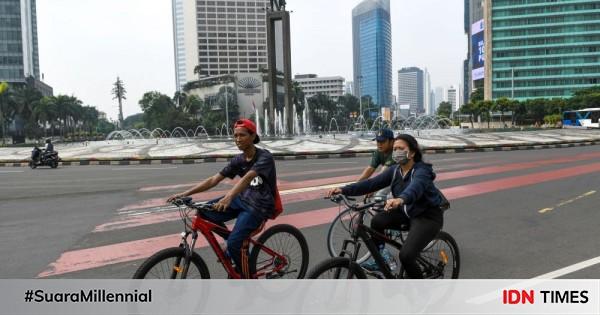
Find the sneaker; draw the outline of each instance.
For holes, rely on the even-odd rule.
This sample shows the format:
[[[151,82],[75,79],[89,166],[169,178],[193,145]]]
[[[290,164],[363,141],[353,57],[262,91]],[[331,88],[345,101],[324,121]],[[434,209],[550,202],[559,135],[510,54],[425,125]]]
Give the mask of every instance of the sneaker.
[[[391,271],[392,271],[396,270],[397,266],[396,260],[395,260],[393,256],[387,248],[383,248],[380,252],[385,261],[388,265]],[[379,267],[375,261],[373,257],[371,257],[366,261],[361,264],[361,267],[369,271],[379,271]]]

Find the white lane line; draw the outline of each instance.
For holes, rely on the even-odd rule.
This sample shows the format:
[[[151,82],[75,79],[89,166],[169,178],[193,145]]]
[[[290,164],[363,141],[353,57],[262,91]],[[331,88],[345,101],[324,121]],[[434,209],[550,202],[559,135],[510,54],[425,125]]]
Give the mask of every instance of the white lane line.
[[[22,173],[25,171],[20,170],[22,171],[0,171],[0,173]]]
[[[322,162],[318,163],[304,163],[301,165],[330,165],[347,164],[363,164],[365,163],[357,162]],[[295,160],[291,162],[297,162],[302,160]]]
[[[546,280],[555,279],[574,272],[593,266],[600,263],[600,256],[594,258],[571,265],[536,277],[532,278],[528,280],[519,282],[515,284],[501,289],[508,289],[516,287],[521,289],[525,289],[536,285],[543,282]],[[471,299],[467,301],[468,303],[479,304],[483,304],[498,299],[499,293],[497,293],[501,291],[493,291]]]
[[[584,269],[600,263],[600,256],[577,263],[555,271],[538,276],[532,279],[553,279]]]
[[[343,186],[354,183],[355,182],[342,182],[344,183],[340,183],[325,185],[317,186],[302,188],[293,189],[280,191],[280,195],[284,195],[296,193],[306,192],[319,190],[326,189],[342,187]]]
[[[115,171],[119,171],[126,170],[124,171],[133,170],[161,170],[176,169],[179,167],[175,166],[173,167],[154,168],[137,167],[133,168],[128,167],[120,168],[113,168],[110,170]]]

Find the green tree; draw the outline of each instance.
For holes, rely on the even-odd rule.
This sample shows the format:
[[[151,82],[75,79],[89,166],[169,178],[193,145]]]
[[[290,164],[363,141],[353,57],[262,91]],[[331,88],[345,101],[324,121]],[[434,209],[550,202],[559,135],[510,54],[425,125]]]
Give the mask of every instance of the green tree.
[[[40,92],[30,85],[23,85],[23,86],[16,88],[12,96],[16,107],[15,109],[16,113],[22,118],[27,121],[31,121],[33,117],[33,113],[34,109],[39,101],[42,97],[42,94]]]
[[[5,82],[0,82],[0,120],[2,136],[2,142],[5,146],[6,131],[5,126],[12,121],[12,116],[14,113],[14,105],[10,97],[9,85]]]
[[[139,113],[137,114],[131,115],[124,119],[124,122],[123,129],[131,129],[136,128],[133,126],[141,122],[142,124],[144,121],[144,113]]]
[[[86,106],[82,108],[82,121],[84,130],[86,130],[87,134],[90,135],[92,134],[94,128],[98,125],[99,121],[99,113],[95,107],[90,106]]]
[[[63,137],[67,136],[68,130],[70,127],[74,127],[75,125],[80,119],[82,103],[80,100],[73,96],[61,95],[56,95],[54,103],[56,107],[56,111],[60,120],[61,124],[61,134]]]
[[[487,121],[487,128],[489,129],[490,127],[491,115],[490,113],[494,105],[494,103],[493,102],[488,100],[489,101],[480,101],[476,103],[479,110],[480,114],[485,121]]]
[[[126,93],[127,93],[122,80],[118,77],[117,76],[117,81],[113,84],[113,88],[111,92],[114,97],[112,98],[118,100],[119,108],[119,126],[122,130],[124,121],[123,115],[122,104],[122,100],[126,99]]]
[[[58,118],[58,114],[55,102],[56,99],[53,97],[43,97],[37,104],[34,110],[33,114],[35,121],[39,123],[43,126],[44,132],[44,136],[48,136],[47,130],[47,126],[51,127],[52,131],[51,135],[54,135],[54,125]]]
[[[542,124],[545,116],[546,116],[546,105],[548,102],[548,100],[539,98],[537,99],[532,99],[525,102],[527,110],[527,115],[533,120],[535,124]]]
[[[194,95],[189,95],[184,98],[183,101],[182,105],[180,106],[182,111],[191,117],[195,119],[196,119],[198,114],[202,107],[203,103],[203,102],[198,96]]]
[[[484,100],[484,89],[482,88],[477,88],[476,90],[472,92],[470,96],[470,100],[472,103],[476,103]]]
[[[139,103],[141,108],[144,113],[144,121],[148,129],[160,128],[164,129],[168,129],[172,126],[173,122],[168,120],[170,116],[174,116],[173,112],[178,111],[173,101],[170,97],[159,92],[154,91],[145,93]]]
[[[600,85],[596,86],[579,90],[573,93],[573,97],[568,100],[566,105],[568,110],[574,110],[588,108],[595,108],[600,107]]]
[[[305,107],[305,94],[302,87],[297,81],[293,81],[293,85],[292,90],[293,93],[292,98],[292,103],[296,105],[296,109],[297,115],[302,115],[302,113]]]
[[[239,108],[237,100],[237,92],[233,87],[229,86],[224,86],[219,89],[216,99],[217,103],[223,111],[228,110],[228,117],[229,121],[227,123],[228,129],[233,121],[237,120],[240,115]],[[244,113],[245,116],[252,113]]]
[[[461,112],[464,114],[469,115],[469,120],[472,130],[474,127],[474,121],[479,115],[479,109],[477,105],[471,101],[461,107]]]
[[[452,104],[448,102],[441,102],[438,107],[437,114],[439,116],[449,118],[452,112]]]
[[[511,104],[511,100],[505,97],[504,97],[494,101],[492,110],[496,111],[500,111],[501,115],[500,119],[503,124],[504,122],[504,113],[510,110]]]

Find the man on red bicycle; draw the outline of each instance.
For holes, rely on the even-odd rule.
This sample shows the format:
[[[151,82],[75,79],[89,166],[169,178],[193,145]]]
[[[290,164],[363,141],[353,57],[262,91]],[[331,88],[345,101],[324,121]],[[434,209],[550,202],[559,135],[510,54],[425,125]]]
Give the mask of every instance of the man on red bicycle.
[[[234,126],[234,137],[236,146],[243,152],[232,159],[227,166],[218,173],[185,192],[171,196],[166,201],[170,202],[175,199],[188,196],[209,190],[217,185],[226,178],[232,179],[239,175],[241,179],[225,196],[211,201],[216,212],[206,212],[201,214],[208,220],[225,227],[225,222],[236,219],[236,223],[227,239],[227,253],[232,259],[243,278],[249,278],[248,252],[249,238],[260,231],[267,219],[276,217],[282,210],[281,202],[276,184],[276,171],[273,157],[270,152],[255,146],[260,140],[256,132],[256,125],[248,119],[239,119]]]

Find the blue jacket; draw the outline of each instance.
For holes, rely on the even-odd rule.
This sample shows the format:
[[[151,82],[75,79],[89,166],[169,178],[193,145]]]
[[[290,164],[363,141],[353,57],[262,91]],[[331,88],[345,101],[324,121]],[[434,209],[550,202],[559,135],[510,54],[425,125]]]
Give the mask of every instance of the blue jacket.
[[[390,167],[380,174],[372,178],[342,187],[342,194],[349,196],[358,196],[377,191],[388,186],[392,185],[391,192],[394,198],[402,198],[406,205],[403,209],[406,215],[410,218],[421,215],[427,211],[440,211],[439,206],[442,201],[439,190],[435,186],[433,182],[436,176],[430,164],[418,161],[403,179],[398,164]],[[394,179],[394,172],[397,173]]]

